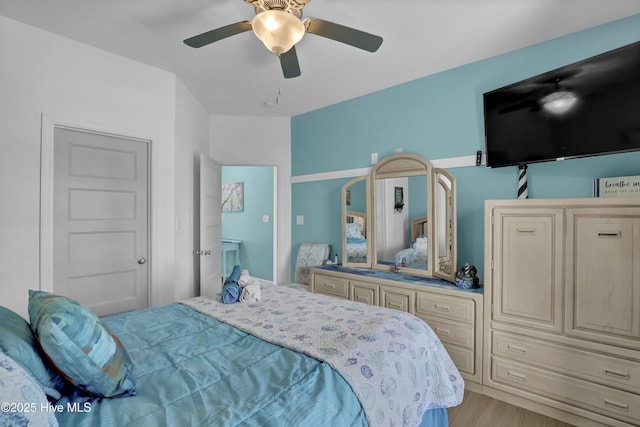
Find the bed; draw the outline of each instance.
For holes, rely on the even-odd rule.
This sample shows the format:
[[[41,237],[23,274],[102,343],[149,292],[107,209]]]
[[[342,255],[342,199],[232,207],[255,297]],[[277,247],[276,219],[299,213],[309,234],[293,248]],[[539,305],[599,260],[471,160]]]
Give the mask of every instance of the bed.
[[[345,230],[347,263],[367,263],[366,217],[364,212],[347,211],[346,216],[346,225]]]
[[[428,263],[427,259],[428,247],[427,232],[428,220],[426,216],[422,216],[414,219],[412,222],[411,235],[411,243],[410,247],[399,251],[394,255],[394,263],[415,268],[426,268]]]
[[[427,258],[427,248],[417,247],[412,247],[404,249],[398,252],[394,256],[394,263],[397,263],[399,265],[406,266],[414,268],[426,268],[428,263]],[[414,242],[412,245],[416,244]]]
[[[129,365],[117,383],[124,392],[99,398],[86,384],[76,385],[58,375],[65,367],[52,369],[53,362],[40,319],[31,319],[39,345],[29,342],[24,326],[20,325],[25,340],[39,356],[45,371],[35,371],[32,361],[21,352],[10,354],[17,344],[6,339],[21,322],[5,309],[0,314],[2,325],[11,325],[0,330],[0,400],[18,400],[21,390],[29,389],[2,380],[2,375],[16,375],[21,366],[38,385],[24,399],[23,408],[36,408],[35,402],[59,390],[57,398],[49,397],[48,410],[27,411],[26,416],[42,416],[41,425],[80,426],[277,426],[324,425],[351,426],[402,425],[447,426],[446,408],[461,403],[464,383],[441,343],[426,323],[407,313],[326,297],[290,287],[262,284],[260,303],[222,304],[219,298],[199,297],[177,303],[98,319],[88,314],[79,327],[95,321],[103,324],[105,333],[117,340],[115,348]],[[59,297],[41,292],[37,296],[48,301]],[[2,410],[0,417],[26,414]],[[78,305],[78,313],[88,311]],[[113,371],[103,367],[102,373]]]

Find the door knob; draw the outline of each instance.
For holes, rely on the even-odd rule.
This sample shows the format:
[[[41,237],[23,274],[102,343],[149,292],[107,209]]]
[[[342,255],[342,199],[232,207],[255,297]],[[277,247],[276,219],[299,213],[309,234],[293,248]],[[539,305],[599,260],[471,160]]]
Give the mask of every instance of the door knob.
[[[212,253],[212,251],[207,249],[204,250],[204,254],[205,256],[207,255],[211,255]]]
[[[138,264],[145,264],[147,262],[146,258],[142,257],[141,257],[137,259]]]

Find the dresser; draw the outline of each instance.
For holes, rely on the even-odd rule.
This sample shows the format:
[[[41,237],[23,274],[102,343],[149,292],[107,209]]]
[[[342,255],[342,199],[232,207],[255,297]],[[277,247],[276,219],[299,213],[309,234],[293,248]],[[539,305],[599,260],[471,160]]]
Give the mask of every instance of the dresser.
[[[640,199],[596,199],[502,200],[485,201],[485,234],[484,347],[483,392],[576,425],[602,425],[623,426],[640,425]]]
[[[444,280],[380,270],[328,265],[310,269],[312,292],[334,297],[380,306],[412,313],[426,322],[441,340],[464,379],[468,388],[478,390],[482,379],[483,288],[463,290]]]

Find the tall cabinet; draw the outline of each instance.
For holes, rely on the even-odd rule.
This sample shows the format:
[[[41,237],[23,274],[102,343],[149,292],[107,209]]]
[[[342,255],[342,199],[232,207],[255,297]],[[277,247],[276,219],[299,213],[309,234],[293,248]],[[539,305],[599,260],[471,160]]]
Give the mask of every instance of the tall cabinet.
[[[619,426],[640,425],[640,199],[540,199],[536,200],[498,200],[485,202],[485,313],[483,386],[485,393],[578,425],[610,425]]]

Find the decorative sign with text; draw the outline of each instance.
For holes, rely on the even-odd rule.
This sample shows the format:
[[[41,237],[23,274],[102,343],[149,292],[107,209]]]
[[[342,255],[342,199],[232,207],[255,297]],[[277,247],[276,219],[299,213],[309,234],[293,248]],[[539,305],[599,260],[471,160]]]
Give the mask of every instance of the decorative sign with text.
[[[640,197],[640,175],[635,176],[614,177],[602,178],[598,178],[594,179],[593,188],[593,197]]]

